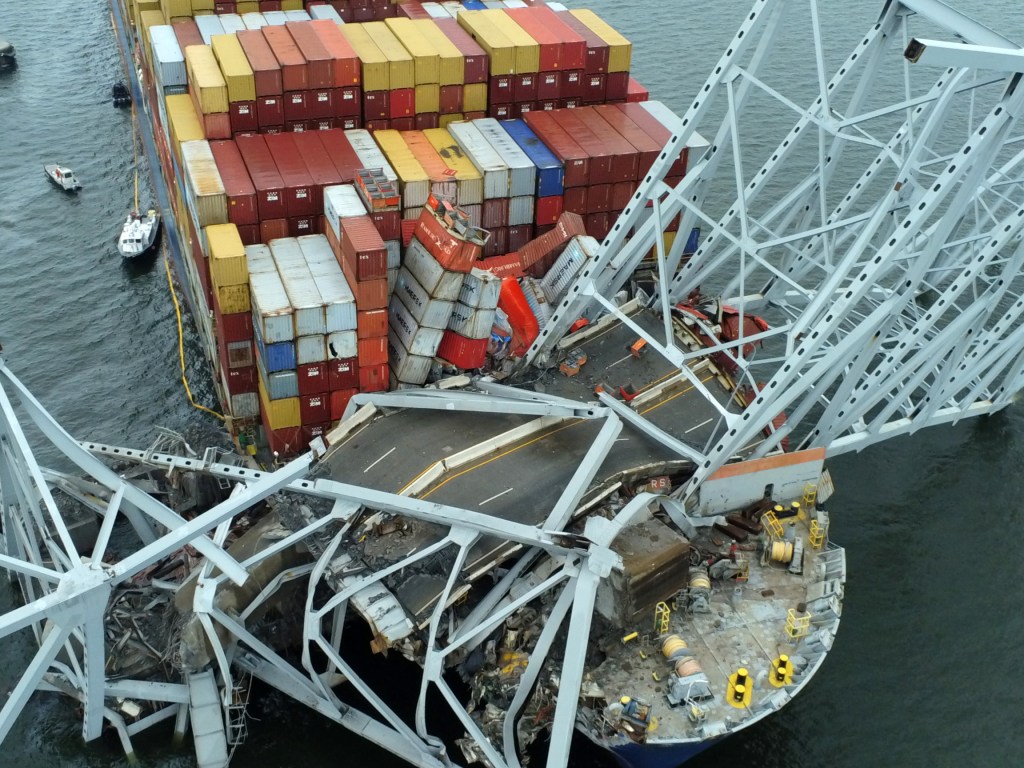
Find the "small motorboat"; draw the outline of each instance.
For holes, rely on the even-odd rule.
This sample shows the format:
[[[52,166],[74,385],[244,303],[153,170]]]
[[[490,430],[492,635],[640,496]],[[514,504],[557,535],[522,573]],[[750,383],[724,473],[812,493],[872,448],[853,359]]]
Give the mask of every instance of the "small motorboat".
[[[122,107],[129,106],[132,100],[130,92],[127,86],[122,82],[116,82],[112,88],[112,99],[114,107]]]
[[[117,243],[117,247],[121,256],[126,259],[137,259],[147,255],[152,252],[158,241],[161,222],[161,214],[154,209],[149,209],[143,216],[135,209],[128,214]]]
[[[15,68],[17,65],[15,49],[13,45],[0,37],[0,70],[8,68]]]
[[[44,165],[44,171],[47,177],[56,185],[66,191],[73,192],[80,190],[82,186],[71,169],[60,165]]]

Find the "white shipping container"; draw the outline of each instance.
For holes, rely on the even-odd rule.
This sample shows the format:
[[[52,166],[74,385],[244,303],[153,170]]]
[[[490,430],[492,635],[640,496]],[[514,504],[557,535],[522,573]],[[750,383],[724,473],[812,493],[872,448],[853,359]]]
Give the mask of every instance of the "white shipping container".
[[[326,335],[311,335],[309,336],[301,336],[296,339],[296,362],[301,365],[322,362],[327,359]]]
[[[387,272],[388,288],[388,293],[389,297],[393,294],[396,283],[399,270],[398,268],[389,268]]]
[[[563,3],[559,2],[555,2],[549,1],[547,3],[548,7],[555,11],[567,11],[568,7]]]
[[[226,33],[218,15],[201,15],[194,18],[199,31],[205,45],[211,45],[211,39],[213,35],[221,35]]]
[[[403,266],[407,268],[419,283],[432,297],[446,301],[453,301],[458,299],[464,277],[462,273],[452,272],[444,269],[423,244],[414,237],[406,250]]]
[[[272,272],[250,272],[249,279],[252,308],[254,320],[265,343],[287,342],[294,338],[294,328],[293,311],[282,282],[276,269]]]
[[[510,8],[523,8],[528,7],[526,3],[521,0],[504,0],[505,7]]]
[[[447,126],[449,132],[463,151],[484,178],[483,199],[505,198],[509,196],[509,168],[500,155],[491,145],[472,122],[455,122]]]
[[[267,25],[266,20],[262,13],[254,12],[242,14],[242,20],[248,30],[257,30]]]
[[[220,14],[218,17],[222,25],[225,34],[233,34],[246,29],[245,24],[240,14]]]
[[[275,372],[267,374],[261,364],[259,374],[262,378],[270,400],[286,399],[292,397],[298,397],[298,383],[297,372],[293,370]]]
[[[389,240],[384,241],[387,252],[387,269],[397,269],[401,264],[401,251],[402,245],[401,240]]]
[[[341,359],[354,358],[358,355],[358,340],[356,331],[344,331],[342,332],[335,332],[327,335],[327,354],[328,358],[337,358]]]
[[[323,191],[324,205],[324,214],[332,231],[340,242],[341,238],[340,227],[340,219],[367,215],[367,210],[359,194],[352,184],[345,185],[334,185],[325,187]]]
[[[316,6],[310,6],[308,10],[310,17],[314,20],[330,20],[337,24],[344,24],[343,20],[336,10],[331,5],[318,5]]]
[[[327,334],[324,301],[317,287],[298,242],[296,238],[281,238],[270,241],[269,245],[290,303],[293,309],[294,325],[294,337]]]
[[[297,238],[311,274],[324,302],[327,334],[338,331],[356,330],[357,325],[357,308],[354,294],[335,256],[325,235],[308,235]]]
[[[154,59],[154,66],[158,78],[161,84],[165,89],[177,86],[187,86],[187,72],[184,57],[171,25],[156,25],[149,28],[150,41]]]
[[[186,181],[186,197],[190,204],[189,209],[198,230],[213,224],[228,224],[227,211],[227,199],[223,183],[209,144],[206,140],[184,141],[180,146]]]
[[[469,273],[465,275],[458,299],[462,303],[471,308],[479,308],[492,309],[497,307],[501,289],[501,279],[490,272],[473,267]]]
[[[284,26],[288,20],[286,13],[283,11],[264,11],[263,15],[266,25],[275,26]]]
[[[453,203],[457,201],[458,191],[458,183],[453,180],[439,180],[435,181],[428,181],[429,193],[439,199],[443,199]],[[420,199],[420,185],[406,184],[403,194],[403,207],[421,206],[426,203],[429,195],[425,192]],[[414,188],[412,193],[409,192],[410,188]]]
[[[540,287],[549,303],[555,305],[568,288],[576,276],[586,263],[595,256],[599,248],[599,243],[591,236],[575,236],[569,241],[561,254],[540,282]]]
[[[512,197],[509,204],[508,225],[509,227],[533,223],[534,218],[535,200],[533,196],[520,196]]]
[[[231,414],[235,419],[254,418],[259,416],[259,395],[256,393],[242,393],[244,394],[231,395]]]
[[[311,16],[307,11],[303,10],[290,10],[284,12],[288,22],[294,22],[311,21]]]
[[[263,243],[245,246],[245,251],[249,275],[266,272],[272,272],[277,275],[277,268],[269,248],[269,247]]]
[[[494,117],[470,121],[500,156],[509,169],[509,196],[532,196],[535,190],[536,180],[536,166]]]
[[[389,306],[389,329],[401,340],[404,347],[412,354],[427,357],[433,357],[442,339],[443,333],[441,329],[421,327],[399,298],[395,295],[391,300]]]
[[[457,189],[456,196],[456,204],[461,207],[481,204],[484,198],[484,191],[483,178],[479,176],[475,178],[456,178]]]
[[[682,129],[682,119],[677,115],[666,105],[662,101],[652,100],[653,101],[640,102],[641,106],[653,116],[672,133],[679,133]]]
[[[470,339],[480,339],[489,338],[494,321],[496,308],[472,308],[458,301],[454,307],[452,314],[449,320],[448,329]]]
[[[458,14],[465,10],[465,8],[459,0],[443,0],[440,5],[448,12],[451,17],[456,18]]]
[[[438,2],[423,2],[421,5],[422,9],[432,18],[450,18],[451,14]]]
[[[346,129],[345,134],[362,164],[362,167],[367,169],[378,168],[382,169],[387,179],[397,184],[398,178],[396,173],[375,141],[369,131],[362,129]],[[421,205],[426,201],[425,200],[418,205]]]
[[[417,220],[421,214],[424,206],[420,206],[416,207],[411,207],[403,208],[402,213],[402,219],[407,221],[410,220]]]
[[[447,327],[448,320],[454,306],[454,302],[433,299],[404,266],[399,271],[394,293],[405,305],[420,326],[443,329]]]
[[[539,328],[543,329],[549,320],[552,314],[551,306],[549,305],[543,292],[534,278],[525,277],[520,280],[520,285],[528,304],[538,323]]]
[[[407,384],[421,385],[425,383],[429,374],[432,358],[411,355],[404,347],[393,331],[388,333],[388,352],[390,368],[398,381]]]

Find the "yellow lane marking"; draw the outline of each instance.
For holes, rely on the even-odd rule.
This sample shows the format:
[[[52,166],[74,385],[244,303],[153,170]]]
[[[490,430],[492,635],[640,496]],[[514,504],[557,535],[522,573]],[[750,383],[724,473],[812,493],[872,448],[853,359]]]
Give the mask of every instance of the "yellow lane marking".
[[[693,390],[695,387],[691,384],[688,388],[684,389],[660,402],[655,404],[640,412],[640,415],[645,415],[651,411]],[[701,383],[705,383],[712,378],[714,378],[714,374],[710,374],[707,378],[701,379]]]

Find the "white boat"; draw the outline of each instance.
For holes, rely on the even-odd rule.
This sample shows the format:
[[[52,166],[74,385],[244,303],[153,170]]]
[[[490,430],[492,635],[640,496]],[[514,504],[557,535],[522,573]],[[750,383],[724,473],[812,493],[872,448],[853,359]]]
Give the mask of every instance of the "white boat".
[[[160,229],[161,219],[160,213],[154,209],[149,209],[145,214],[141,214],[136,210],[131,210],[127,216],[117,243],[118,251],[123,258],[128,259],[140,258],[148,254],[157,243]]]
[[[75,192],[81,189],[82,186],[71,169],[60,165],[53,164],[44,166],[44,171],[47,177],[55,184],[66,191]]]

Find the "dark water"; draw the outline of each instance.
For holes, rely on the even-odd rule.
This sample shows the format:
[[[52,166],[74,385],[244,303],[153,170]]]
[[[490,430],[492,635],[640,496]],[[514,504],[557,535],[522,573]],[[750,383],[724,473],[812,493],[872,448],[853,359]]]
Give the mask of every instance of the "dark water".
[[[847,548],[849,577],[842,627],[832,652],[809,688],[779,713],[727,740],[688,765],[695,766],[1007,766],[1020,764],[1023,745],[1019,639],[1024,631],[1024,560],[1015,547],[1024,482],[1018,469],[1024,456],[1024,412],[1014,408],[990,419],[922,432],[830,463],[836,485],[831,536]],[[133,269],[121,264],[113,242],[132,195],[131,114],[110,107],[109,85],[123,77],[105,0],[42,5],[31,0],[2,0],[0,34],[16,44],[20,68],[0,78],[0,335],[8,364],[73,435],[138,447],[148,444],[154,423],[182,431],[217,427],[188,404],[181,386],[174,312],[161,259]],[[741,0],[713,3],[594,0],[589,3],[634,42],[634,73],[658,97],[682,111],[749,7]],[[272,702],[257,712],[250,739],[234,758],[236,766],[402,765],[398,761],[304,710]],[[77,717],[64,699],[38,694],[0,750],[0,766],[101,766],[125,764],[115,740],[82,746]],[[844,53],[882,5],[872,0],[828,3],[826,40]],[[1017,40],[1024,39],[1024,15],[1018,0],[961,0],[957,6]],[[135,741],[144,764],[165,767],[194,765],[187,751],[173,751],[164,732]],[[0,690],[9,691],[34,648],[22,635],[1,641]],[[44,180],[40,167],[53,161],[74,167],[86,187],[78,197],[67,196]],[[199,399],[210,405],[211,388],[192,329],[185,325],[190,382]],[[4,581],[0,586],[0,610],[9,607],[12,597]]]

